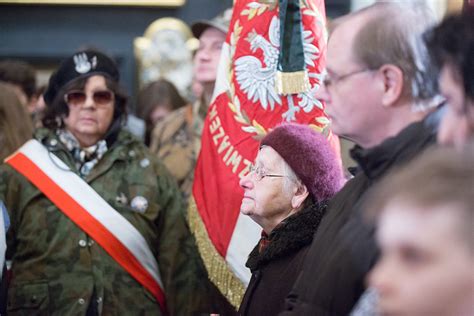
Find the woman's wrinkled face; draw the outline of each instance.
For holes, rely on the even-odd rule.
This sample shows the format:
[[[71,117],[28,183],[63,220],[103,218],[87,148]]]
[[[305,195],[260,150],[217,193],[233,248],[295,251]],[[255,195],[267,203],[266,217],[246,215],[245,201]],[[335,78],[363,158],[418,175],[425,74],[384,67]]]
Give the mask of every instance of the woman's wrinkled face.
[[[98,75],[88,78],[83,90],[70,90],[65,95],[65,99],[69,109],[69,114],[64,120],[65,128],[75,136],[82,147],[92,146],[104,137],[108,129],[112,122],[114,113],[114,104],[115,100],[114,93],[107,88],[105,77]]]
[[[249,173],[240,179],[239,186],[245,190],[240,209],[241,213],[248,216],[259,225],[268,233],[279,223],[291,214],[294,210],[291,203],[297,185],[292,182],[290,188],[285,189],[284,184],[285,173],[284,168],[284,160],[272,147],[264,146],[259,152],[256,159],[255,164],[258,170],[266,174],[275,176],[266,176],[260,179],[255,171]]]

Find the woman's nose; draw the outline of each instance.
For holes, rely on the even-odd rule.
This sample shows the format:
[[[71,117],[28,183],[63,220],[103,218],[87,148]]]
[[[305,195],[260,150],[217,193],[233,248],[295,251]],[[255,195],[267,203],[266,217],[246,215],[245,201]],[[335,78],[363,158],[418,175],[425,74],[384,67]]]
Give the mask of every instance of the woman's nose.
[[[253,187],[252,175],[253,173],[251,172],[249,172],[239,180],[239,185],[244,189],[252,189]]]
[[[93,94],[86,94],[86,98],[84,102],[83,107],[86,108],[94,107],[96,106],[93,96]]]

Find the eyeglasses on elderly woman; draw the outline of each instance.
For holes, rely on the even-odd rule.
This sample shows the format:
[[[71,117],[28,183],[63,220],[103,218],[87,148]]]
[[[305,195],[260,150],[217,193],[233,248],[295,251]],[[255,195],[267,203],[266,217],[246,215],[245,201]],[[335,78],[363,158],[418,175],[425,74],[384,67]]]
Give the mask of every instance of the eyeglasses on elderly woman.
[[[70,106],[78,106],[82,105],[86,102],[88,95],[83,91],[75,90],[69,92],[65,94],[64,99],[66,103]],[[115,97],[114,93],[108,90],[93,91],[92,98],[94,102],[95,102],[97,106],[105,106],[109,104],[113,101]]]
[[[267,172],[264,167],[260,166],[256,166],[255,164],[251,164],[249,168],[249,174],[253,174],[254,175],[256,180],[259,181],[266,177],[274,177],[278,178],[289,177],[285,175],[271,174],[267,174]]]

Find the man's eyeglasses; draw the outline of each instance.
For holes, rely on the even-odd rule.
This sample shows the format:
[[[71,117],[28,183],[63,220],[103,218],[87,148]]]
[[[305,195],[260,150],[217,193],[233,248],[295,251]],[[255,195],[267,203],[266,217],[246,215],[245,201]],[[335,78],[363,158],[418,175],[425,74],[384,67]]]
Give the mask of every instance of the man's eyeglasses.
[[[71,106],[77,106],[81,105],[85,103],[87,98],[87,94],[83,91],[76,90],[78,91],[71,91],[65,94],[64,99],[67,104]],[[114,99],[114,93],[110,91],[106,90],[102,90],[93,92],[92,97],[97,106],[104,106],[110,104]]]
[[[327,72],[323,74],[322,80],[321,80],[324,84],[326,88],[331,88],[329,87],[334,86],[338,83],[354,75],[371,71],[373,71],[373,69],[363,69],[359,70],[356,70],[340,76],[334,75],[331,78]]]
[[[267,174],[265,169],[264,168],[259,166],[254,166],[256,165],[252,164],[250,166],[250,173],[252,173],[255,175],[255,179],[260,182],[263,178],[268,177],[277,177],[279,178],[286,177],[285,175],[271,174]]]

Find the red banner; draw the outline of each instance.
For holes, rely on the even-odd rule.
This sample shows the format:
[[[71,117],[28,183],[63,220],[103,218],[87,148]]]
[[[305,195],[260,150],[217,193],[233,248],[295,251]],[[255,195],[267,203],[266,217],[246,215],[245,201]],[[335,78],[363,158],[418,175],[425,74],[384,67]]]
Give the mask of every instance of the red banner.
[[[282,122],[294,122],[305,123],[330,137],[338,150],[338,143],[328,130],[328,121],[323,110],[323,104],[314,98],[325,63],[326,40],[324,0],[301,1],[302,35],[305,65],[311,86],[309,91],[291,95],[278,95],[275,84],[280,45],[280,26],[278,1],[258,1],[242,0],[235,3],[230,27],[222,53],[219,72],[213,101],[209,108],[203,131],[201,152],[196,166],[193,190],[194,202],[190,208],[190,226],[196,236],[197,242],[211,279],[236,307],[240,304],[241,295],[251,275],[244,265],[249,253],[258,241],[261,229],[248,218],[239,214],[243,191],[239,186],[239,179],[246,174],[257,153],[260,139],[268,130]]]

